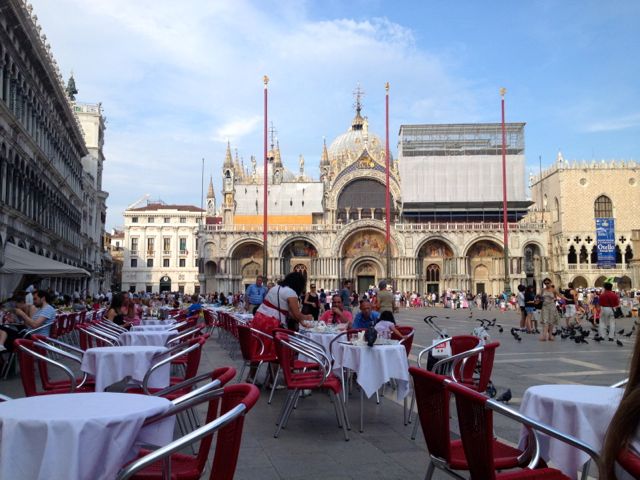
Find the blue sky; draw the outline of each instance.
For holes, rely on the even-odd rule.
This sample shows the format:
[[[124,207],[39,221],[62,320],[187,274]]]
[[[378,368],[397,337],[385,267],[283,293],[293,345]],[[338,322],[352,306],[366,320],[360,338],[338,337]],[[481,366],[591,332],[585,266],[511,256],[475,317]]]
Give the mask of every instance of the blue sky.
[[[316,177],[323,137],[330,141],[347,128],[352,117],[353,91],[358,82],[365,91],[364,110],[373,131],[384,136],[384,82],[391,82],[391,144],[394,157],[399,125],[406,123],[491,122],[500,120],[499,87],[507,87],[507,121],[526,121],[526,150],[528,166],[537,172],[539,155],[544,165],[551,164],[560,148],[568,160],[639,159],[640,117],[640,1],[415,1],[285,1],[135,0],[31,0],[65,77],[73,69],[81,101],[102,102],[107,118],[104,187],[109,193],[107,226],[122,224],[122,210],[146,193],[170,203],[200,204],[201,158],[205,158],[206,183],[211,173],[219,193],[219,177],[227,138],[248,165],[251,154],[262,160],[262,74],[270,75],[270,118],[276,126],[285,164],[297,171],[298,155],[304,154],[308,173]]]

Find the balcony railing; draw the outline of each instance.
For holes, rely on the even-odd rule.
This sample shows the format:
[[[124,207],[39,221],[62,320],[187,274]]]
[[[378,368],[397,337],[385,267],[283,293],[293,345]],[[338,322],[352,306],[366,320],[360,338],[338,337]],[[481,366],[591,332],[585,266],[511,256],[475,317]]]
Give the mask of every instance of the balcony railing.
[[[166,255],[171,255],[171,250],[163,250],[163,255],[168,256]]]
[[[503,231],[503,223],[490,222],[485,223],[479,222],[472,223],[440,222],[414,224],[412,223],[398,223],[394,224],[394,228],[398,231],[476,231]],[[341,223],[337,224],[308,224],[296,225],[290,224],[284,225],[272,224],[267,225],[270,232],[334,232],[348,226],[351,222],[345,224]],[[245,225],[241,224],[233,225],[221,225],[205,225],[200,228],[207,232],[262,232],[264,226],[260,225]],[[510,223],[507,228],[511,231],[534,231],[545,230],[549,228],[546,223]],[[385,223],[380,221],[381,224]]]
[[[620,263],[615,265],[615,267],[601,267],[596,264],[567,264],[568,270],[573,271],[604,271],[623,270],[629,267],[628,265]]]
[[[130,255],[132,256],[136,256],[138,255],[138,251],[136,250],[130,250]]]
[[[155,250],[151,249],[148,249],[147,251],[147,255],[149,256],[153,256],[155,254]]]
[[[188,251],[186,250],[180,250],[179,254],[182,256],[184,256],[188,255]]]

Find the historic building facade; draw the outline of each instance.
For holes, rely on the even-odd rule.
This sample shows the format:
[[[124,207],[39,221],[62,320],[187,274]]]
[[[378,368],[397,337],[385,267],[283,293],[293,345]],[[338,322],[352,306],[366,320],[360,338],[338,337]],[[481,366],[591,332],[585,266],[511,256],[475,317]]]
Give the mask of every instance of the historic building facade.
[[[130,206],[124,213],[124,223],[122,280],[121,289],[133,292],[145,291],[149,292],[178,291],[185,293],[196,293],[200,291],[197,260],[198,245],[197,232],[205,211],[197,207],[188,205],[168,205],[161,202],[149,202],[143,206]],[[112,244],[119,242],[117,238],[112,240]]]
[[[308,178],[304,170],[304,159],[300,158],[300,172],[295,174],[283,168],[279,144],[272,145],[268,155],[268,278],[277,279],[294,270],[301,271],[320,288],[338,289],[344,279],[353,279],[356,290],[361,291],[384,278],[393,279],[398,290],[435,291],[458,289],[498,294],[504,287],[504,266],[501,197],[493,191],[495,166],[500,164],[500,125],[441,125],[435,130],[429,126],[402,126],[398,160],[390,159],[391,243],[385,243],[385,145],[369,129],[357,98],[356,114],[348,130],[329,145],[323,144],[318,181]],[[263,178],[254,158],[247,169],[228,146],[223,169],[223,195],[215,224],[208,219],[200,232],[204,268],[200,278],[206,292],[243,290],[263,269],[262,213]],[[533,223],[523,219],[531,202],[526,199],[524,164],[524,124],[509,124],[509,178],[514,179],[509,191],[510,281],[512,289],[520,283],[533,283],[548,275],[548,226],[543,222]],[[439,198],[409,176],[422,175],[422,170],[439,175],[443,197]],[[465,189],[464,195],[446,197],[448,189]],[[391,257],[389,272],[386,265],[387,248]],[[465,184],[454,182],[464,176]]]
[[[631,265],[636,254],[632,241],[633,231],[640,228],[640,221],[637,213],[640,208],[640,165],[633,161],[566,161],[560,152],[555,164],[531,180],[531,194],[534,204],[531,216],[537,217],[549,225],[549,247],[550,269],[553,274],[554,281],[562,285],[573,282],[575,287],[601,286],[606,277],[616,277],[619,289],[639,288],[640,277],[633,281]],[[598,253],[596,238],[596,218],[610,218],[615,220],[615,268],[606,268],[598,266]]]
[[[109,194],[102,189],[103,167],[105,157],[103,153],[105,124],[104,118],[100,104],[90,104],[74,102],[74,111],[80,123],[89,154],[82,158],[83,176],[83,195],[82,214],[83,236],[83,267],[91,273],[86,289],[91,293],[103,292],[111,288],[113,263],[110,255],[104,247],[105,224],[107,211],[106,201]]]
[[[98,288],[90,280],[89,268],[95,270],[100,264],[101,243],[94,244],[100,233],[102,187],[87,177],[83,161],[89,154],[73,103],[67,94],[59,69],[30,5],[22,0],[7,0],[0,10],[0,269],[3,295],[9,294],[19,281],[14,277],[22,275],[10,263],[16,256],[35,266],[48,265],[51,271],[64,271],[64,276],[43,282],[62,292]],[[94,225],[84,224],[85,201],[94,201]],[[90,199],[86,197],[85,187],[90,187]],[[47,277],[46,269],[40,268],[43,277]]]

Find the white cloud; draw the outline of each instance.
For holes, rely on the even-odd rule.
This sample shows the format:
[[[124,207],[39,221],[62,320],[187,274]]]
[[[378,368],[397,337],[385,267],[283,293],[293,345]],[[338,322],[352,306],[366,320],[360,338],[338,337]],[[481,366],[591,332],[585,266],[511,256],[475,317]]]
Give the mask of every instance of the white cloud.
[[[609,118],[605,120],[599,120],[591,123],[586,127],[586,131],[594,133],[599,132],[605,132],[621,130],[632,128],[640,126],[640,113],[636,113],[634,114],[626,115],[615,118]]]
[[[236,143],[241,138],[255,131],[257,126],[261,123],[262,117],[256,115],[248,118],[231,121],[220,126],[216,131],[213,138],[215,141],[224,142],[230,141]]]
[[[313,175],[320,156],[323,136],[329,141],[347,128],[352,117],[353,90],[358,82],[365,89],[364,110],[373,131],[384,134],[384,82],[391,82],[391,131],[396,133],[401,123],[463,121],[476,118],[479,107],[476,93],[479,87],[457,76],[455,53],[437,54],[418,49],[412,30],[384,18],[315,20],[309,17],[304,3],[284,2],[268,6],[247,1],[89,0],[31,0],[59,64],[65,72],[74,71],[81,101],[102,102],[108,119],[104,181],[109,194],[109,226],[121,223],[121,209],[146,192],[170,202],[200,204],[200,158],[206,158],[206,178],[211,172],[218,180],[227,138],[245,159],[254,153],[260,160],[262,149],[262,75],[269,74],[269,118],[277,127],[284,161],[295,168],[299,154],[304,154]],[[63,11],[73,11],[74,15],[59,15]]]

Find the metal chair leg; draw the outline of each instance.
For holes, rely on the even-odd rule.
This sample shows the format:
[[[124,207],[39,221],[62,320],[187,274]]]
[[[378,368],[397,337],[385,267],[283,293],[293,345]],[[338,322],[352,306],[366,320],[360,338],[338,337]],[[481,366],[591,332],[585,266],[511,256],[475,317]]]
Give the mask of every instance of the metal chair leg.
[[[273,378],[271,392],[268,400],[268,404],[270,405],[272,401],[273,396],[276,389],[277,383],[281,369],[280,365],[279,364],[274,380]]]

